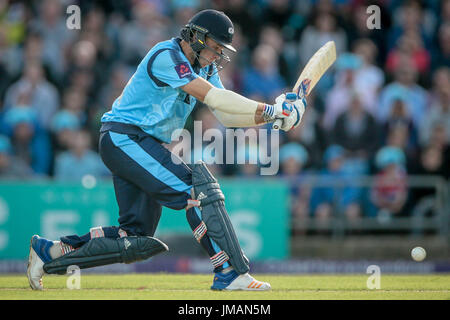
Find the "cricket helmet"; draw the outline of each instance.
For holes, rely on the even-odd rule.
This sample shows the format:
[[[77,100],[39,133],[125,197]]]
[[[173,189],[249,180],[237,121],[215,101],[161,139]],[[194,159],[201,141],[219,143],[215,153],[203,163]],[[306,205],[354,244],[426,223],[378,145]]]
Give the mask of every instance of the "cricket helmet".
[[[207,9],[199,12],[192,17],[181,31],[181,38],[188,42],[191,42],[193,33],[196,32],[197,36],[197,40],[191,44],[193,50],[198,52],[206,47],[205,37],[207,36],[211,38],[219,44],[231,51],[236,53],[236,49],[232,45],[232,40],[234,33],[234,27],[232,22],[224,12],[211,9]]]

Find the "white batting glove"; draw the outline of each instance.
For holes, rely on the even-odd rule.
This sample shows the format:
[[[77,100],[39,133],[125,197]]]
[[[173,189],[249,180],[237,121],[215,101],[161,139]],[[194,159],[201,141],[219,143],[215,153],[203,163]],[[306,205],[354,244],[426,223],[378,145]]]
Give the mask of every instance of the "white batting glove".
[[[280,128],[281,129],[285,131],[288,131],[292,129],[297,127],[300,123],[302,119],[305,110],[305,106],[302,101],[303,100],[296,100],[296,101],[292,103],[294,107],[292,112],[289,117],[282,119],[282,124]]]
[[[286,100],[293,106],[293,110],[289,116],[282,119],[282,124],[280,128],[285,131],[288,131],[292,129],[297,127],[300,123],[304,113],[306,105],[306,98],[299,99],[296,93],[287,93],[286,95],[287,99]]]

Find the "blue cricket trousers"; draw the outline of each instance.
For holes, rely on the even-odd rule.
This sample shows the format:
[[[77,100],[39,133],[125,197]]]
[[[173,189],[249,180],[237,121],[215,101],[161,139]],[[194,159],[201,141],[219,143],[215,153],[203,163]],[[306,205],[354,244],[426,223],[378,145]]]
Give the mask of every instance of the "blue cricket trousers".
[[[99,146],[99,150],[102,160],[112,173],[116,198],[119,208],[119,223],[121,228],[130,234],[153,236],[160,219],[162,208],[164,206],[177,210],[184,209],[187,205],[192,185],[191,170],[185,163],[175,164],[172,160],[172,153],[157,140],[140,129],[136,126],[113,122],[109,122],[102,125]]]
[[[105,236],[117,238],[119,228],[125,231],[128,235],[153,236],[159,223],[163,206],[178,210],[184,209],[187,205],[187,201],[191,198],[192,178],[192,170],[180,158],[177,164],[172,161],[172,156],[176,157],[156,139],[135,126],[116,122],[107,122],[102,125],[99,143],[99,150],[102,160],[112,173],[115,194],[119,210],[119,227],[103,227]],[[228,261],[219,265],[214,263],[216,259],[220,262],[220,254],[221,250],[213,240],[206,235],[199,242],[207,252],[217,272],[229,266]],[[186,211],[186,217],[193,232],[201,223],[201,211],[195,207]],[[63,242],[76,248],[90,240],[90,233],[80,237],[75,235],[60,238]]]

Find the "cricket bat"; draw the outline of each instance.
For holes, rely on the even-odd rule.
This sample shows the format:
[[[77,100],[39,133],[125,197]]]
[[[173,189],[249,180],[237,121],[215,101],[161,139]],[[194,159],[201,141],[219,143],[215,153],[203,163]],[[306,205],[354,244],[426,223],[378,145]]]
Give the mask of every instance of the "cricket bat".
[[[318,50],[310,59],[301,73],[297,81],[294,86],[292,91],[297,93],[300,99],[308,96],[311,91],[315,86],[329,67],[333,64],[336,59],[336,50],[334,41],[329,41]],[[273,129],[277,130],[281,127],[282,123],[282,119],[276,119],[273,124]],[[299,87],[303,84],[304,90],[299,91]]]

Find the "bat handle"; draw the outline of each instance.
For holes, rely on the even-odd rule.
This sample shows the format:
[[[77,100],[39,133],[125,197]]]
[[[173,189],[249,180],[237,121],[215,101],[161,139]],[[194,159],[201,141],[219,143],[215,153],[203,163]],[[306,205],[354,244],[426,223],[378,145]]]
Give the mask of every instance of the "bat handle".
[[[272,128],[275,130],[279,130],[282,124],[282,119],[276,119],[273,124]]]

